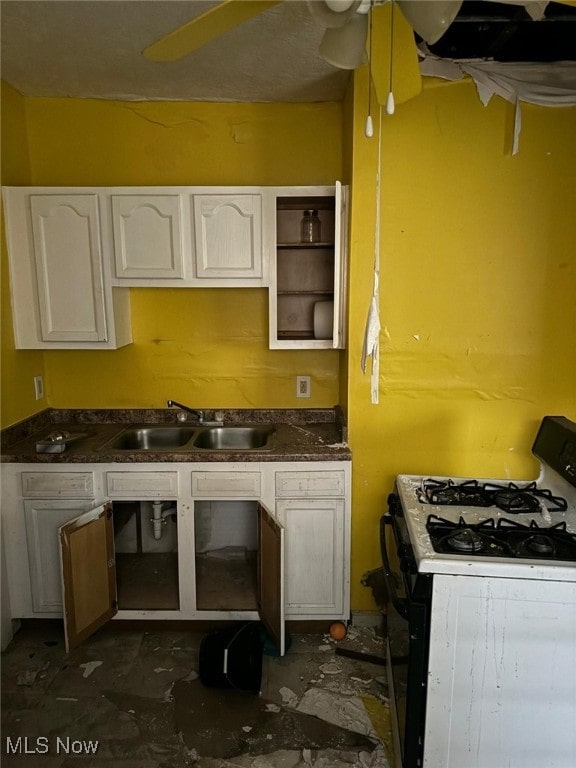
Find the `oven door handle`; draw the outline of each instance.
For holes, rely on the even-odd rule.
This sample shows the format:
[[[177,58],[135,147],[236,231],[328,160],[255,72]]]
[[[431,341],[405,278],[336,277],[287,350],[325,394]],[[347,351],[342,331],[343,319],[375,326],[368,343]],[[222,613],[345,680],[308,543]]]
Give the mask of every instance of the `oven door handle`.
[[[393,517],[389,515],[384,515],[380,520],[380,538],[385,581],[388,593],[392,603],[395,609],[400,616],[406,620],[409,620],[409,601],[405,598],[399,597],[397,590],[397,580],[391,568],[386,545],[385,528],[386,525],[393,525]]]

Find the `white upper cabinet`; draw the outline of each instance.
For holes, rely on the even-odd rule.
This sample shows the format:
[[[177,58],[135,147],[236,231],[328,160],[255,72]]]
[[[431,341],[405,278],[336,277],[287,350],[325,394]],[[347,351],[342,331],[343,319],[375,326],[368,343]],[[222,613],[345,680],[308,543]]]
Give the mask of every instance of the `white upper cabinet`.
[[[112,223],[114,284],[120,286],[181,287],[244,287],[265,285],[266,270],[263,255],[263,190],[251,187],[149,187],[145,188],[111,188],[106,190]]]
[[[184,256],[185,236],[183,194],[131,193],[114,192],[111,197],[115,266],[116,278],[184,279],[185,275],[184,268]]]
[[[347,259],[347,189],[338,182],[334,186],[280,187],[216,187],[4,188],[4,197],[16,348],[116,348],[131,342],[128,287],[269,287],[269,346],[273,349],[344,349]],[[302,218],[308,213],[314,215],[315,231],[312,237],[302,235]]]
[[[195,255],[195,276],[202,280],[217,280],[220,285],[253,285],[262,284],[263,272],[262,227],[262,194],[193,194]]]
[[[105,302],[103,293],[102,250],[99,219],[98,197],[94,194],[72,196],[58,195],[31,195],[30,200],[42,341],[90,341],[99,342],[108,340],[105,316]]]
[[[4,188],[4,195],[15,343],[16,348],[104,348],[113,349],[131,342],[129,303],[129,292],[111,289],[109,267],[105,250],[106,234],[99,191],[89,189],[75,190],[48,188]]]
[[[269,292],[269,315],[270,349],[320,349],[345,348],[346,276],[347,262],[347,189],[337,182],[334,187],[298,187],[274,188],[274,217],[268,223],[272,226]],[[312,234],[301,231],[304,216],[316,219]]]

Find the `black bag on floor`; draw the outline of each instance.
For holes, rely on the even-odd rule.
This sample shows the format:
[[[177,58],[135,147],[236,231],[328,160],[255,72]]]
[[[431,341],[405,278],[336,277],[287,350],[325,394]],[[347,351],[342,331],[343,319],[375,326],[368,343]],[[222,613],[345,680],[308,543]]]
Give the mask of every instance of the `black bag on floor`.
[[[229,629],[210,632],[202,638],[199,651],[199,678],[206,687],[231,688],[254,693],[260,693],[262,670],[263,644],[259,622],[251,622]]]

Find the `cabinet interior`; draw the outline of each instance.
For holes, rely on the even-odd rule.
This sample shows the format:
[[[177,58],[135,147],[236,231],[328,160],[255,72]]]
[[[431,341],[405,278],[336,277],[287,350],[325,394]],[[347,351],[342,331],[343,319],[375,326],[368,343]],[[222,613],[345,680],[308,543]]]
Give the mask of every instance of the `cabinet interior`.
[[[176,501],[114,501],[113,506],[114,530],[118,609],[123,610],[137,609],[156,610],[179,610],[177,511]]]
[[[242,500],[198,500],[194,504],[195,570],[196,578],[196,605],[198,610],[257,610],[258,516],[258,502]]]
[[[326,322],[323,317],[332,316],[333,311],[335,276],[334,234],[335,230],[335,198],[331,196],[309,196],[305,197],[278,197],[276,207],[276,281],[277,303],[277,339],[296,340],[332,338],[333,329],[326,329]],[[301,242],[301,221],[306,210],[317,210],[321,225],[321,239],[315,243]]]

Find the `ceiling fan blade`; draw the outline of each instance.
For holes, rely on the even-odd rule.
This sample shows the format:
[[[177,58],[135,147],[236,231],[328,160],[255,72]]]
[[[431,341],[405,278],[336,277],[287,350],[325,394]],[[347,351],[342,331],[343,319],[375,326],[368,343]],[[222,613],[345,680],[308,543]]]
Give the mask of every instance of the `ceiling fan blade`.
[[[153,43],[142,51],[144,57],[152,61],[175,61],[197,50],[218,37],[227,31],[278,4],[282,0],[225,0],[219,4]]]
[[[446,31],[460,10],[463,0],[435,0],[431,2],[427,0],[396,0],[403,14],[410,23],[415,32],[428,43],[432,44],[438,41]]]
[[[422,82],[418,58],[418,53],[412,27],[395,7],[396,3],[389,3],[372,8],[372,43],[371,72],[378,104],[386,105],[390,90],[392,90],[396,104],[403,103],[420,94],[422,89]],[[393,27],[393,38],[391,42],[391,16],[394,12]]]

